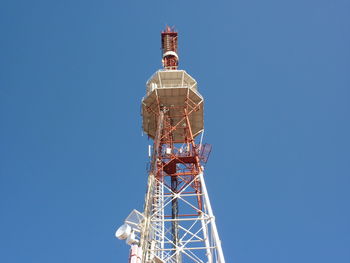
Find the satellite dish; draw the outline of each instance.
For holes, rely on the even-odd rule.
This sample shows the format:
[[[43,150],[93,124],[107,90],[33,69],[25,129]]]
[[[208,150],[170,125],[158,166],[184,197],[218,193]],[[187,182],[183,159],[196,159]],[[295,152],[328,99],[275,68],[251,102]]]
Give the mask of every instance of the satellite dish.
[[[128,245],[132,245],[138,243],[138,240],[137,240],[134,232],[131,232],[131,233],[128,237],[126,241],[126,242]]]
[[[118,239],[123,240],[127,239],[130,235],[132,230],[130,226],[126,224],[124,224],[120,227],[119,227],[115,234],[115,235]]]

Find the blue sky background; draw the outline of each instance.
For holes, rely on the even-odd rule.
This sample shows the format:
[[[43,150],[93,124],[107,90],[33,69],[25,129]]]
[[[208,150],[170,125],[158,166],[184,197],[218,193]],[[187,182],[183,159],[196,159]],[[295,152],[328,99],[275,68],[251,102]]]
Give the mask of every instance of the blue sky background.
[[[1,0],[0,5],[0,237],[0,262],[8,263],[21,262],[49,263],[68,262],[127,262],[128,246],[114,238],[114,232],[133,208],[142,210],[146,187],[147,137],[141,135],[140,101],[145,92],[145,81],[161,66],[160,45],[160,32],[166,24],[175,25],[179,33],[180,66],[197,79],[200,91],[206,99],[205,118],[205,141],[214,146],[206,171],[206,178],[227,262],[248,263],[311,263],[350,263],[350,214],[349,210],[350,126],[350,73],[350,2],[345,0],[185,1],[131,1],[103,0],[37,1]]]

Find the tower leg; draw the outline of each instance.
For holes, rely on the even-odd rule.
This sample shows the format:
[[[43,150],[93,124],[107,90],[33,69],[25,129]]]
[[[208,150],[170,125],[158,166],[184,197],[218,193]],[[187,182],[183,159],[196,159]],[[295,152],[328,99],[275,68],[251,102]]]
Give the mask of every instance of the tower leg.
[[[176,260],[177,263],[181,263],[181,255],[179,250],[178,252],[178,247],[180,247],[179,240],[179,235],[178,222],[177,220],[179,212],[178,207],[178,198],[173,198],[172,203],[172,219],[174,219],[174,221],[172,223],[172,231],[174,246],[175,251],[174,252]],[[172,190],[174,194],[176,194],[178,185],[178,180],[176,176],[172,176],[171,179],[171,190]]]
[[[203,173],[200,173],[199,176],[204,196],[204,201],[211,221],[213,236],[216,245],[218,257],[218,263],[225,263],[224,255],[223,252],[221,244],[221,240],[219,238],[214,215],[212,209],[204,178],[203,175]]]

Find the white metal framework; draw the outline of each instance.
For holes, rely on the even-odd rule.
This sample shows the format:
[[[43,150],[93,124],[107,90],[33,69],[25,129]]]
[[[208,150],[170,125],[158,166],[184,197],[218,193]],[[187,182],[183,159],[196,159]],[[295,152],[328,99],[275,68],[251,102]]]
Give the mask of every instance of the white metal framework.
[[[158,201],[150,205],[153,207],[150,214],[147,218],[147,222],[143,231],[147,232],[148,236],[144,242],[144,250],[145,262],[157,262],[178,263],[182,262],[211,263],[224,263],[225,261],[215,221],[202,172],[192,180],[200,180],[202,187],[202,195],[205,203],[202,210],[197,210],[199,209],[192,205],[194,194],[185,194],[186,191],[190,184],[178,193],[174,193],[168,186],[156,179],[154,175],[150,173],[150,185],[149,190],[151,193],[148,197]],[[172,203],[175,199],[184,206],[188,206],[189,209],[194,209],[198,211],[199,215],[186,218],[164,218],[164,210],[171,210]],[[174,222],[177,226],[178,232],[178,242],[174,241],[172,230]]]

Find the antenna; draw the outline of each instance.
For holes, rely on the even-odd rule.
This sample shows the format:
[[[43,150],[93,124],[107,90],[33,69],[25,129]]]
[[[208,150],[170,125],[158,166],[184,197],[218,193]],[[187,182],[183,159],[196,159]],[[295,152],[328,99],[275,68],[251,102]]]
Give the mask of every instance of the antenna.
[[[178,33],[172,28],[166,25],[166,29],[161,33],[162,53],[162,59],[163,67],[167,70],[176,70],[178,67],[178,62],[179,58],[177,53],[178,43]]]

